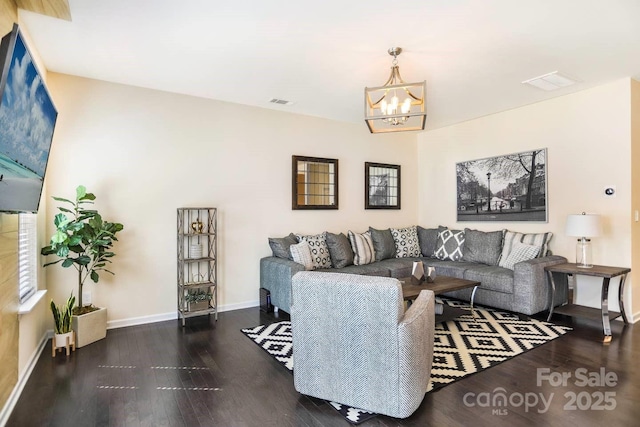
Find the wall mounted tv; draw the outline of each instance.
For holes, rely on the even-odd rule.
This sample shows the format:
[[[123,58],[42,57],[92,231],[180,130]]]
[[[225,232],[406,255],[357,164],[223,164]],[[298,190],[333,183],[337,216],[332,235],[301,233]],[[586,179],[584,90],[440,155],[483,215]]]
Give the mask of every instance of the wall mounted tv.
[[[57,115],[57,111],[22,36],[17,24],[14,24],[12,31],[2,38],[0,48],[0,212],[37,212],[39,205]]]

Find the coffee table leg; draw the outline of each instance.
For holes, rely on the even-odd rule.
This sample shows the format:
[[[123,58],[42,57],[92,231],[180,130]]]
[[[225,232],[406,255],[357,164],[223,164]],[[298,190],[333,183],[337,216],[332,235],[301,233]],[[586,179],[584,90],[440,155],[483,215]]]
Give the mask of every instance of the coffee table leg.
[[[476,291],[478,287],[479,286],[474,286],[471,296],[470,301],[470,305],[472,316],[474,321],[477,321],[475,312],[474,307],[474,300]]]

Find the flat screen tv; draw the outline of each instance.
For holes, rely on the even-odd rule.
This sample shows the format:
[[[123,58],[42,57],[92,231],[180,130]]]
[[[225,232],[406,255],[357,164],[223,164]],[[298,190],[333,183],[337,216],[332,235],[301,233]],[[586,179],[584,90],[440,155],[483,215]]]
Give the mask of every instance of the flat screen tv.
[[[14,24],[12,31],[2,38],[0,48],[0,212],[37,212],[39,204],[57,116],[57,111],[21,34],[18,25]]]

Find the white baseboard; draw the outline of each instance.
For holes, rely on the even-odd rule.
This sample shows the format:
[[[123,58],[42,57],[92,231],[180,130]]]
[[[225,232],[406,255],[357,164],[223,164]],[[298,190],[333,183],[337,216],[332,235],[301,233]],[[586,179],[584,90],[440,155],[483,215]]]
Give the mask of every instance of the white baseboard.
[[[138,325],[153,323],[178,319],[176,311],[166,313],[125,319],[109,321],[107,323],[107,329],[113,329]],[[259,300],[249,301],[241,303],[225,305],[218,307],[218,312],[223,312],[255,307],[259,306]]]
[[[19,378],[4,406],[0,412],[0,426],[5,426],[22,392],[36,364],[50,337],[53,337],[53,330],[48,330],[43,335],[39,344],[30,357],[22,374],[19,373]]]

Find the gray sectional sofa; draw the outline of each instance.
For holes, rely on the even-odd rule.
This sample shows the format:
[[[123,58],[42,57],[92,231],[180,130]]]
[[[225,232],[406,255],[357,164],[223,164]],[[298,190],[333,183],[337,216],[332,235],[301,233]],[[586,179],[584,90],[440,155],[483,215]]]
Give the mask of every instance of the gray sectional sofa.
[[[377,230],[370,227],[366,241],[372,243],[373,262],[355,266],[349,259],[349,250],[353,251],[351,257],[357,261],[360,255],[354,240],[356,233],[349,232],[350,245],[345,244],[346,236],[342,234],[323,233],[316,236],[295,236],[291,234],[283,239],[268,239],[274,255],[260,259],[260,286],[270,291],[271,303],[280,310],[290,312],[292,276],[310,268],[291,259],[287,254],[290,246],[307,239],[313,247],[315,259],[326,251],[331,255],[331,267],[313,268],[318,271],[401,278],[411,276],[414,261],[422,261],[425,266],[434,266],[437,274],[479,281],[481,285],[475,294],[475,303],[519,313],[531,315],[549,308],[549,288],[544,267],[567,262],[567,258],[549,254],[548,245],[551,233],[525,234],[501,230],[494,232],[485,232],[467,229],[461,230],[451,230],[446,227],[427,229],[418,226],[401,229]],[[554,277],[557,286],[554,307],[567,301],[567,280],[565,274]],[[514,258],[515,253],[530,249],[534,250],[536,246],[540,249],[536,257],[518,262],[518,254]],[[469,301],[471,289],[453,292],[446,295]],[[318,239],[327,241],[326,247],[318,247]],[[391,241],[395,246],[392,258]],[[414,247],[408,251],[404,246]]]

